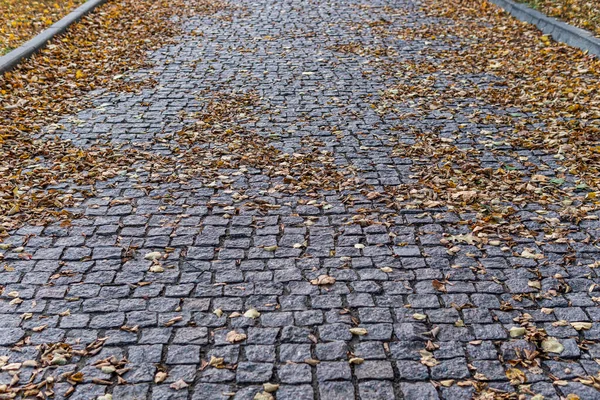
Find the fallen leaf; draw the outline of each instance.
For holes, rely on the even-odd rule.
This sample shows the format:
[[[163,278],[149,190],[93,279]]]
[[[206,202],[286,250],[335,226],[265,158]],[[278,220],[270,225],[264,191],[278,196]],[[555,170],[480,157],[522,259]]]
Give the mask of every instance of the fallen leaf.
[[[436,279],[435,278],[432,282],[432,285],[435,290],[442,292],[447,292],[446,285],[442,282]]]
[[[164,268],[162,266],[158,265],[153,265],[149,268],[149,272],[156,273],[160,273],[164,272]]]
[[[83,382],[84,378],[84,374],[80,371],[69,376],[69,380],[76,383],[80,383]]]
[[[511,385],[517,385],[525,383],[527,381],[525,373],[524,373],[520,370],[516,368],[511,368],[507,370],[506,370],[505,374],[510,381]]]
[[[550,353],[555,353],[559,354],[563,352],[564,351],[564,347],[557,339],[552,337],[548,337],[548,338],[542,341],[542,348],[545,352]]]
[[[264,391],[256,394],[253,399],[256,400],[274,400],[274,396],[269,393],[265,391]]]
[[[265,383],[264,382],[263,387],[264,391],[268,393],[272,393],[277,391],[279,388],[279,384]]]
[[[528,282],[528,286],[537,289],[541,289],[541,282],[536,280],[529,280]]]
[[[509,331],[510,337],[514,338],[522,336],[525,334],[526,330],[524,327],[511,327]]]
[[[106,374],[111,374],[115,372],[116,370],[117,369],[113,366],[103,366],[101,369],[102,372]]]
[[[244,314],[243,313],[244,317],[254,319],[258,318],[261,314],[260,312],[255,309],[248,309]]]
[[[433,367],[437,365],[439,365],[439,361],[434,358],[432,353],[427,350],[423,349],[419,351],[419,352],[421,356],[420,361],[423,365],[425,365],[429,367]]]
[[[532,249],[526,248],[525,248],[519,256],[528,259],[532,259],[539,260],[544,258],[543,254],[538,254],[534,253]]]
[[[165,381],[167,377],[168,376],[166,372],[162,371],[160,371],[155,374],[154,381],[157,384],[159,384]]]
[[[226,340],[231,343],[237,343],[246,340],[247,336],[247,335],[243,333],[239,333],[235,331],[230,331],[226,336]]]
[[[578,331],[584,330],[588,330],[592,328],[592,323],[588,322],[571,322],[570,325]]]
[[[5,371],[13,371],[18,370],[21,368],[22,364],[20,363],[12,363],[1,367],[0,370]]]
[[[368,332],[367,329],[363,328],[350,328],[349,331],[354,335],[358,336],[362,336],[367,335]]]
[[[211,358],[208,364],[210,366],[217,368],[223,368],[224,366],[224,359],[223,357],[219,357],[211,356]]]
[[[160,259],[162,256],[163,255],[159,252],[149,252],[151,253],[147,253],[144,257],[146,260],[150,260],[152,261]]]
[[[428,317],[426,315],[418,313],[416,313],[412,315],[415,320],[424,320]]]
[[[320,285],[318,286],[326,285],[330,285],[334,284],[337,280],[333,277],[328,275],[321,275],[317,278],[310,281],[310,283],[314,285]]]
[[[177,390],[181,390],[189,386],[183,379],[180,379],[173,383],[169,386],[170,388],[179,391]]]

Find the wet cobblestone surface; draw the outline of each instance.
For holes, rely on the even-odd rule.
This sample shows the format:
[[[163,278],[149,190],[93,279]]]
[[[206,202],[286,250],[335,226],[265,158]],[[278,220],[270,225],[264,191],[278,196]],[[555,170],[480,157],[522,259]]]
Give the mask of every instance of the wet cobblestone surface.
[[[248,134],[268,139],[272,149],[294,156],[312,146],[329,153],[338,169],[356,174],[357,187],[318,192],[280,190],[282,179],[258,168],[224,172],[211,183],[196,177],[183,182],[153,183],[151,175],[162,173],[140,167],[137,174],[126,174],[89,188],[95,194],[70,211],[81,216],[68,224],[24,226],[4,240],[0,311],[0,353],[10,364],[40,358],[44,344],[65,343],[79,350],[102,338],[98,353],[73,354],[65,365],[45,372],[56,377],[55,398],[63,398],[71,384],[59,377],[67,371],[83,371],[83,379],[69,399],[91,399],[110,393],[114,399],[268,399],[263,383],[280,384],[272,396],[279,400],[472,399],[482,390],[481,382],[500,393],[520,391],[525,398],[559,399],[575,393],[582,399],[600,399],[600,391],[573,379],[597,375],[600,369],[600,315],[598,304],[600,280],[595,269],[600,250],[588,242],[600,236],[600,225],[596,219],[564,227],[572,230],[568,247],[515,236],[515,247],[509,250],[490,244],[460,242],[460,251],[449,249],[443,239],[471,233],[467,225],[476,216],[439,209],[393,209],[369,195],[390,186],[413,183],[412,159],[393,155],[394,144],[415,139],[407,128],[440,129],[449,135],[459,131],[502,130],[504,126],[478,125],[468,120],[474,108],[490,115],[516,114],[476,99],[447,118],[434,110],[422,111],[409,101],[386,113],[376,109],[383,92],[402,81],[381,64],[405,65],[432,60],[427,51],[448,49],[452,44],[430,40],[403,40],[378,34],[374,27],[385,23],[389,29],[445,23],[444,19],[425,18],[412,3],[403,1],[260,1],[238,1],[232,18],[216,16],[179,21],[188,34],[150,56],[155,66],[136,77],[156,80],[158,85],[134,94],[94,93],[95,107],[64,119],[62,128],[51,132],[84,148],[94,145],[142,149],[168,157],[176,157],[180,144],[178,133],[195,125],[193,114],[204,110],[211,99],[226,103],[236,96],[252,94],[258,99],[233,118]],[[563,347],[561,352],[537,357],[540,344],[512,328],[543,329]],[[95,367],[94,362],[112,357],[126,360],[125,384],[117,385],[113,373]],[[518,210],[529,229],[544,233],[536,208]],[[494,81],[494,75],[462,76],[463,82],[484,86]],[[544,260],[517,256],[525,249],[546,255]],[[554,165],[541,154],[523,149],[522,155]],[[14,376],[7,369],[0,373],[0,384],[10,384]],[[322,274],[336,279],[332,285],[313,284]],[[506,162],[491,154],[481,162],[493,166]],[[462,83],[440,75],[439,88]],[[576,260],[569,267],[560,262],[567,252]],[[522,380],[506,375],[514,367],[522,371]],[[465,138],[461,145],[483,147],[481,142]],[[24,368],[18,377],[23,383],[30,379]],[[163,382],[155,383],[158,372],[167,372]],[[357,44],[364,52],[347,50]],[[592,324],[582,330],[578,322]]]

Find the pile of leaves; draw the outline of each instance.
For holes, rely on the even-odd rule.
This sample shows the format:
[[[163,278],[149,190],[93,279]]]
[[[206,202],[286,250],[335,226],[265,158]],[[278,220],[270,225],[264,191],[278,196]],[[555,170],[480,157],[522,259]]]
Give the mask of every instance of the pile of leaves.
[[[260,173],[271,178],[272,187],[268,190],[295,194],[301,192],[317,195],[319,191],[353,189],[360,184],[353,169],[336,165],[334,155],[322,149],[322,144],[311,138],[305,138],[301,141],[302,147],[294,153],[286,153],[274,147],[274,142],[281,139],[277,136],[265,136],[246,129],[244,124],[256,118],[258,114],[268,113],[268,107],[261,110],[259,97],[254,93],[239,93],[216,92],[204,94],[199,100],[204,106],[204,110],[192,116],[196,123],[176,135],[178,146],[175,150],[178,163],[184,167],[184,176],[201,176],[210,187],[229,187],[238,176]]]
[[[415,142],[397,141],[393,155],[412,159],[415,183],[389,189],[388,198],[404,201],[417,208],[444,207],[460,212],[478,212],[475,230],[533,235],[520,225],[515,212],[533,203],[543,210],[558,211],[563,219],[577,223],[583,219],[596,218],[592,212],[598,209],[597,193],[600,189],[600,104],[599,61],[565,45],[555,43],[530,26],[516,20],[488,2],[427,0],[420,11],[445,23],[423,25],[399,30],[379,27],[378,34],[390,37],[402,37],[406,40],[438,40],[452,49],[432,49],[428,60],[386,72],[400,78],[398,83],[384,92],[381,101],[373,106],[382,114],[393,112],[406,121],[397,127],[402,137],[412,133]],[[410,122],[437,113],[440,120],[451,120],[459,113],[467,114],[469,124],[458,124],[458,132],[443,135],[441,129],[415,130]],[[482,164],[483,156],[492,154],[504,164],[494,168]],[[522,151],[534,151],[553,161],[537,162],[528,158]],[[488,76],[487,84],[474,83],[464,77],[469,75]],[[490,130],[473,130],[471,124],[490,126]],[[502,112],[489,113],[490,106]],[[383,62],[381,68],[390,68]]]
[[[56,189],[57,184],[68,182],[89,186],[99,179],[106,179],[131,169],[135,161],[152,159],[152,155],[129,151],[119,152],[105,148],[79,149],[69,142],[47,135],[41,139],[35,139],[42,127],[55,126],[62,116],[73,114],[89,105],[85,100],[85,94],[92,90],[129,91],[152,85],[153,81],[135,81],[127,78],[127,74],[148,65],[147,52],[170,43],[175,36],[183,32],[170,20],[175,16],[198,14],[213,14],[229,7],[224,2],[203,0],[189,4],[185,1],[117,0],[103,5],[71,27],[66,34],[53,40],[44,50],[0,78],[0,153],[4,154],[0,161],[0,230],[9,230],[32,218],[38,223],[43,223],[50,218],[65,216],[56,210],[74,205],[75,198],[87,195],[87,188],[76,193]]]
[[[243,122],[255,119],[259,112],[268,114],[268,108],[260,107],[261,100],[253,93],[212,92],[202,94],[203,111],[186,119],[187,128],[174,137],[156,140],[174,139],[170,155],[158,155],[141,148],[116,149],[111,146],[97,145],[83,149],[51,135],[61,117],[73,114],[87,106],[85,94],[92,90],[133,91],[154,84],[152,80],[142,81],[131,78],[131,72],[148,65],[146,55],[148,51],[170,43],[173,37],[183,33],[168,20],[174,16],[209,15],[220,13],[219,18],[228,22],[234,8],[223,2],[202,0],[191,4],[183,0],[154,2],[150,1],[119,0],[104,5],[72,27],[66,35],[55,41],[40,53],[0,79],[0,118],[11,122],[0,126],[0,150],[6,155],[0,162],[0,222],[3,230],[8,231],[26,222],[40,224],[56,219],[68,219],[72,217],[66,210],[93,194],[93,183],[120,175],[134,175],[139,168],[150,172],[151,182],[182,182],[199,177],[206,184],[213,187],[228,187],[241,175],[260,173],[273,178],[272,191],[316,193],[323,190],[355,188],[358,183],[353,170],[336,166],[333,154],[322,149],[322,143],[308,138],[302,139],[302,148],[292,155],[276,149],[272,141],[281,139],[276,136],[262,136],[244,129]],[[38,136],[44,126],[46,135]]]
[[[12,50],[33,37],[63,17],[86,0],[0,0],[0,56]]]
[[[61,382],[69,383],[65,392],[59,394],[67,398],[75,391],[75,387],[86,379],[83,372],[77,371],[76,364],[83,359],[87,360],[101,351],[107,338],[102,338],[94,341],[83,348],[77,349],[66,343],[58,343],[42,344],[36,347],[39,355],[38,359],[32,359],[19,362],[11,362],[11,356],[0,356],[0,370],[12,378],[9,384],[0,385],[0,399],[29,398],[40,398],[44,399],[55,396],[55,384]],[[128,362],[126,358],[120,359],[113,356],[96,361],[92,364],[103,373],[102,378],[92,378],[92,383],[104,385],[123,384],[127,382],[120,376],[130,370],[126,366]],[[71,366],[75,367],[59,375],[55,373],[57,369],[64,366]],[[14,347],[17,352],[20,347],[29,343],[29,336]],[[29,377],[29,379],[21,379],[20,375]]]
[[[557,18],[575,26],[592,31],[596,36],[600,36],[600,3],[592,0],[516,0],[520,2],[525,3],[549,16]]]

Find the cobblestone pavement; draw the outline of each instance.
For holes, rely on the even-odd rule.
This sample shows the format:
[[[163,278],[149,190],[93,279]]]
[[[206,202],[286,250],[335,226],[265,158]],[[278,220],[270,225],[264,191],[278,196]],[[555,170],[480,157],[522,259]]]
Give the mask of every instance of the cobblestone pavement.
[[[153,53],[154,68],[136,73],[138,78],[157,80],[156,85],[139,93],[94,93],[94,108],[64,119],[62,128],[51,132],[84,147],[95,145],[142,149],[167,157],[177,157],[183,146],[202,151],[221,150],[226,162],[229,143],[185,141],[181,132],[208,134],[220,127],[209,118],[230,113],[227,121],[270,153],[280,154],[279,162],[311,153],[320,176],[295,191],[288,184],[301,178],[274,173],[264,166],[218,171],[221,175],[159,183],[152,179],[164,172],[140,166],[135,174],[124,174],[89,188],[94,194],[70,212],[82,215],[68,224],[22,227],[2,242],[5,266],[0,275],[3,292],[0,304],[0,385],[43,381],[43,376],[54,376],[54,398],[91,399],[110,393],[113,399],[269,399],[264,383],[280,384],[272,396],[279,400],[392,399],[440,399],[503,398],[502,393],[521,393],[523,399],[558,399],[574,393],[582,399],[600,399],[600,393],[585,378],[599,373],[600,344],[599,279],[595,269],[599,250],[589,242],[600,235],[600,226],[595,219],[574,225],[556,220],[570,230],[568,245],[548,244],[515,235],[513,249],[472,240],[469,222],[476,216],[437,208],[424,209],[394,208],[377,198],[387,187],[416,182],[410,169],[416,161],[393,152],[396,143],[412,143],[414,129],[439,129],[444,136],[458,135],[462,146],[484,147],[483,138],[460,136],[460,132],[488,130],[487,140],[505,127],[493,123],[477,125],[468,118],[475,109],[484,114],[519,117],[519,110],[505,110],[476,99],[449,115],[433,109],[418,113],[415,99],[385,112],[375,107],[385,91],[403,80],[384,66],[389,62],[407,66],[434,59],[427,52],[452,47],[452,43],[430,39],[405,40],[378,35],[376,27],[414,27],[447,23],[443,18],[426,18],[410,1],[311,0],[239,0],[229,12],[181,21],[187,33],[174,44]],[[439,76],[437,89],[461,84],[483,86],[495,81],[494,75]],[[544,235],[544,218],[560,218],[552,210],[539,214],[535,206],[518,211],[527,228]],[[6,364],[46,360],[55,366],[36,376],[25,363],[16,376]],[[555,162],[537,151],[521,150],[520,155],[558,168]],[[480,162],[493,167],[508,162],[490,152]],[[336,190],[319,186],[329,176]],[[575,260],[567,267],[561,261],[567,253]]]

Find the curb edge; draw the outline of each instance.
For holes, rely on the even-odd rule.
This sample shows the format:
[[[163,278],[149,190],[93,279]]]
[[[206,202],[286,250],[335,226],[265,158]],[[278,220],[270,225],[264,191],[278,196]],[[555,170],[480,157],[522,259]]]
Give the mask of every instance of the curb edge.
[[[99,6],[107,2],[109,0],[89,0],[52,25],[51,26],[17,48],[11,51],[5,55],[0,57],[0,74],[7,72],[14,68],[22,61],[28,58],[46,46],[47,43],[56,36],[66,31],[68,27]]]
[[[524,4],[514,2],[513,0],[488,0],[492,3],[500,7],[513,16],[522,21],[530,23],[538,27],[543,33],[551,36],[555,40],[580,49],[594,55],[600,57],[600,39],[596,38],[591,32],[585,30],[568,24],[546,15]]]

